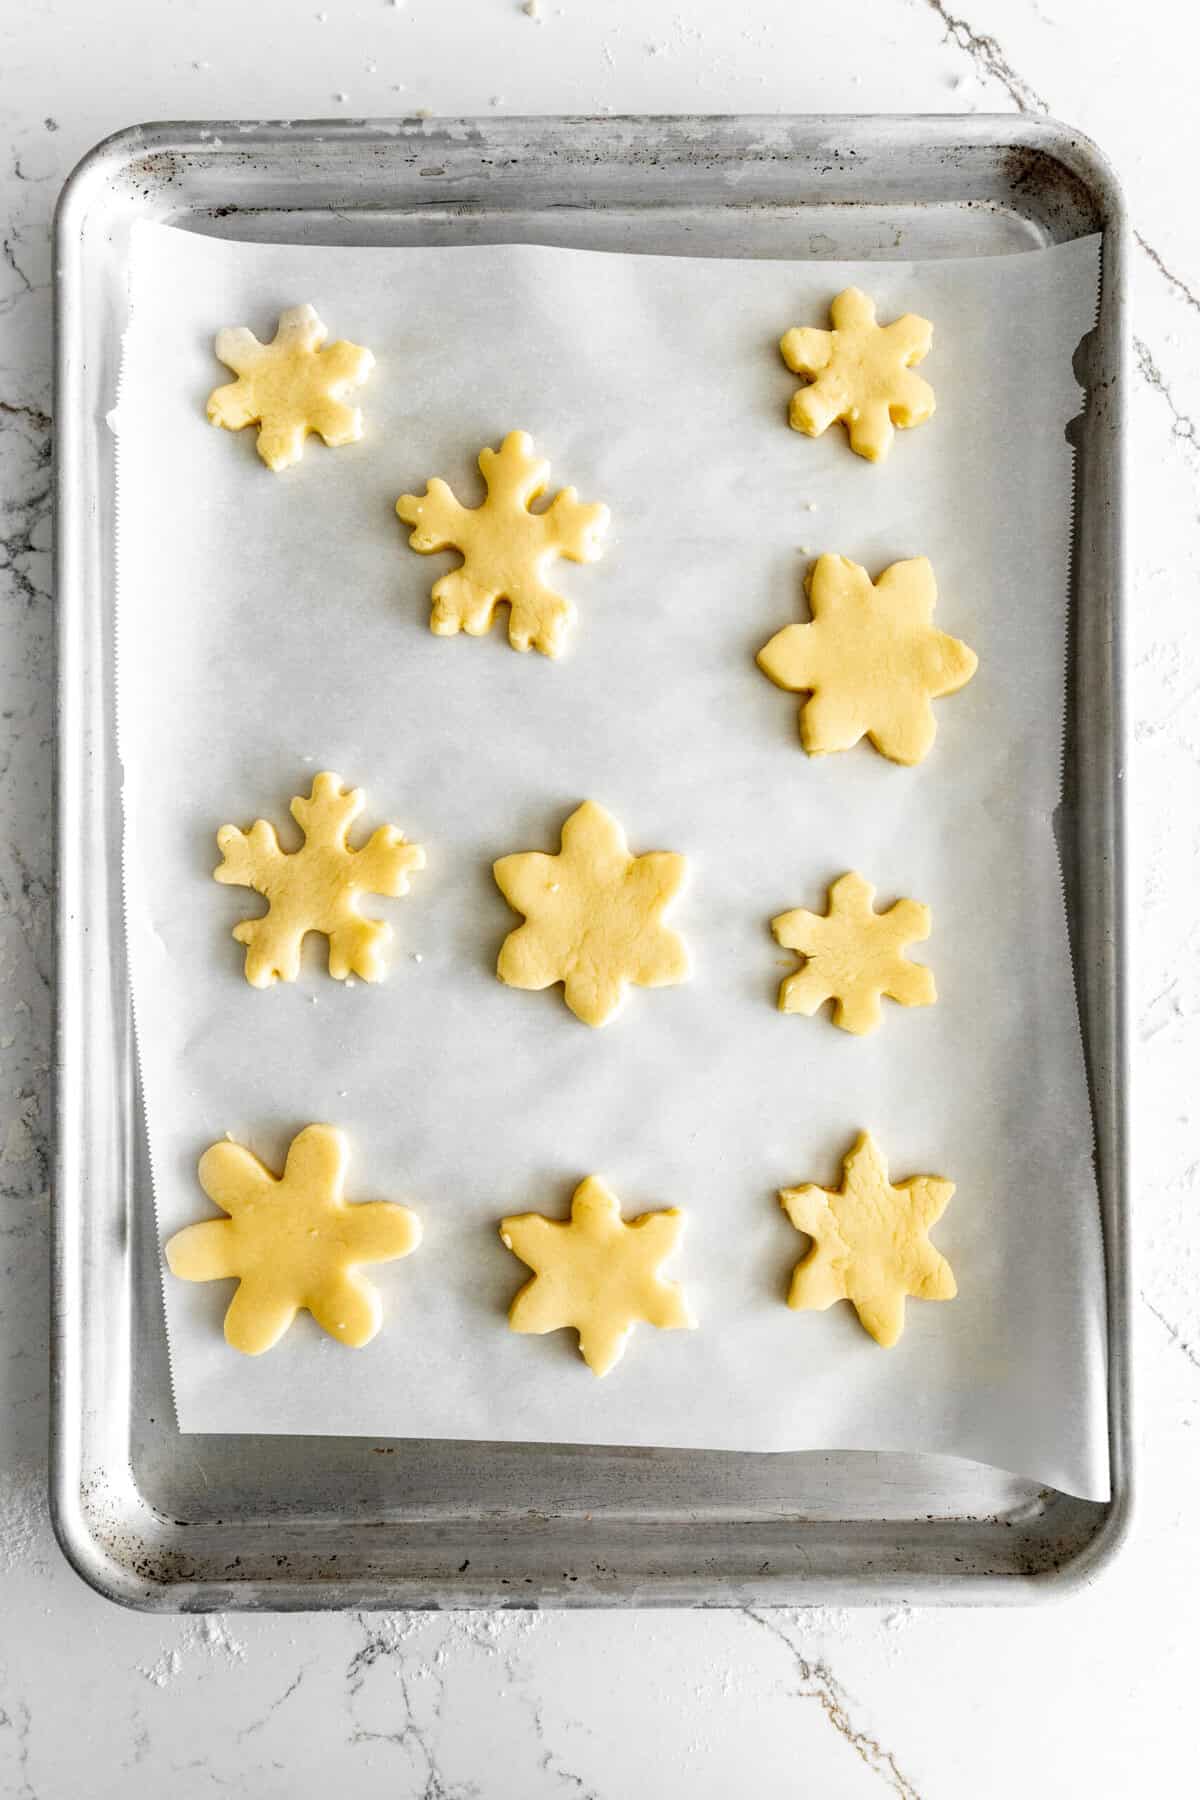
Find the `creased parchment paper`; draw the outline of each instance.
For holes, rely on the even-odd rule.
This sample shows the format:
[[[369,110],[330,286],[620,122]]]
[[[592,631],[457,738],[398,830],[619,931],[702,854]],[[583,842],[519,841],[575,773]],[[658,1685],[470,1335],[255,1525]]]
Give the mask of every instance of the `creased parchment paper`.
[[[390,250],[236,244],[139,225],[120,401],[119,688],[130,956],[161,1235],[214,1213],[194,1177],[201,1151],[227,1131],[278,1169],[291,1134],[311,1120],[340,1124],[353,1140],[349,1197],[403,1200],[421,1213],[426,1239],[415,1256],[372,1272],[385,1297],[386,1326],[366,1351],[347,1353],[302,1316],[276,1351],[251,1361],[220,1336],[231,1284],[165,1283],[178,1418],[183,1431],[341,1433],[761,1449],[862,1448],[959,1453],[1092,1498],[1107,1494],[1101,1242],[1090,1127],[1051,814],[1059,796],[1072,464],[1063,426],[1081,405],[1070,356],[1095,316],[1098,241],[977,262],[846,264],[634,257],[525,247]],[[900,770],[869,749],[811,761],[799,749],[796,702],[757,672],[753,654],[779,626],[804,617],[803,568],[824,549],[879,570],[897,558],[927,553],[940,583],[937,622],[980,654],[974,682],[937,706],[939,740],[922,767]],[[510,850],[558,850],[561,822],[587,796],[616,813],[635,851],[683,851],[692,879],[674,917],[695,958],[689,986],[631,993],[622,1015],[600,1032],[575,1021],[560,994],[510,991],[493,974],[500,942],[517,922],[492,882],[491,861]],[[531,431],[558,484],[610,505],[614,527],[602,562],[556,567],[580,617],[562,661],[428,632],[429,586],[456,558],[415,555],[392,505],[439,473],[470,503],[481,497],[475,454],[516,426]],[[377,904],[397,930],[386,983],[334,983],[312,938],[300,982],[261,993],[247,986],[231,926],[263,903],[212,881],[217,826],[266,816],[295,847],[287,802],[326,767],[367,790],[366,830],[393,821],[429,853],[407,899]],[[622,1365],[599,1383],[566,1332],[535,1340],[508,1332],[504,1309],[528,1273],[499,1243],[499,1217],[530,1208],[562,1216],[578,1179],[604,1174],[631,1212],[676,1203],[689,1219],[675,1274],[702,1323],[696,1332],[637,1330]],[[959,1186],[934,1236],[960,1283],[953,1304],[911,1303],[900,1347],[882,1352],[848,1307],[797,1315],[782,1303],[803,1244],[774,1198],[781,1185],[835,1181],[858,1128],[875,1132],[898,1179],[929,1171]],[[874,294],[883,320],[913,309],[933,319],[937,415],[876,468],[851,455],[840,427],[812,442],[787,430],[790,377],[775,344],[790,323],[826,323],[829,298],[852,281]],[[932,907],[936,1007],[887,1013],[868,1040],[775,1009],[776,986],[795,961],[773,943],[767,921],[789,907],[823,908],[827,882],[847,869]],[[334,452],[310,438],[302,464],[281,478],[259,464],[252,430],[230,436],[205,423],[217,327],[243,323],[269,338],[280,309],[306,300],[332,330],[374,350],[363,442]]]

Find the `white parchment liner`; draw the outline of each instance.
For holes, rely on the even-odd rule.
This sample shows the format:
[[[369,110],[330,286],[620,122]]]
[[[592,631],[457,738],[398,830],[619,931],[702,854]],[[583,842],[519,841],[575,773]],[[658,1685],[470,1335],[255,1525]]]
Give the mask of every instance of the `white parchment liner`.
[[[126,783],[126,882],[136,1013],[161,1235],[213,1212],[194,1179],[198,1154],[227,1131],[278,1167],[293,1131],[313,1119],[341,1124],[353,1138],[350,1197],[402,1199],[422,1214],[426,1241],[409,1260],[377,1270],[387,1323],[369,1349],[347,1353],[302,1316],[277,1351],[252,1361],[226,1348],[219,1329],[231,1284],[165,1284],[178,1417],[183,1431],[345,1433],[761,1449],[872,1448],[959,1453],[1097,1499],[1108,1493],[1102,1252],[1087,1103],[1051,814],[1059,796],[1072,464],[1063,426],[1081,406],[1070,355],[1095,315],[1099,240],[976,262],[845,264],[633,257],[528,247],[390,250],[236,244],[139,224],[120,400],[119,724]],[[980,673],[962,694],[938,703],[939,740],[920,769],[898,769],[867,748],[813,762],[799,750],[796,703],[756,671],[753,652],[782,624],[805,617],[800,576],[822,549],[880,568],[927,553],[940,583],[937,622],[979,652]],[[492,972],[512,916],[489,875],[496,855],[557,845],[562,820],[586,796],[616,812],[634,849],[685,852],[692,880],[675,916],[695,958],[689,986],[631,995],[621,1016],[598,1033],[577,1023],[560,996],[506,990]],[[580,616],[564,660],[516,655],[504,638],[439,640],[427,631],[429,585],[458,559],[411,553],[392,503],[439,473],[470,503],[481,497],[474,456],[517,425],[531,431],[558,484],[610,505],[614,529],[600,564],[558,567]],[[262,903],[211,881],[217,825],[268,817],[297,845],[286,804],[324,767],[367,789],[366,829],[393,821],[429,852],[407,900],[377,903],[398,934],[384,985],[333,983],[313,938],[297,985],[251,990],[230,927]],[[702,1325],[692,1333],[639,1329],[620,1368],[598,1383],[578,1360],[572,1333],[531,1340],[507,1332],[504,1308],[528,1273],[498,1243],[496,1220],[516,1209],[563,1213],[578,1178],[603,1172],[631,1211],[680,1204],[689,1226],[674,1266]],[[903,1342],[888,1354],[864,1336],[849,1306],[800,1316],[782,1303],[801,1242],[774,1200],[780,1185],[837,1181],[841,1156],[863,1125],[877,1133],[896,1179],[927,1171],[953,1178],[959,1191],[934,1235],[960,1282],[954,1304],[910,1304]],[[898,1009],[865,1041],[774,1009],[775,988],[794,961],[772,943],[769,917],[792,906],[823,908],[826,883],[848,868],[932,907],[936,1008]],[[775,347],[788,324],[826,322],[829,297],[852,281],[874,294],[883,319],[914,309],[933,319],[937,415],[876,468],[850,455],[840,427],[812,442],[786,429],[790,377]],[[375,356],[362,443],[332,453],[310,438],[301,466],[278,478],[258,463],[252,433],[220,434],[204,421],[216,328],[242,323],[269,337],[280,308],[303,301]]]

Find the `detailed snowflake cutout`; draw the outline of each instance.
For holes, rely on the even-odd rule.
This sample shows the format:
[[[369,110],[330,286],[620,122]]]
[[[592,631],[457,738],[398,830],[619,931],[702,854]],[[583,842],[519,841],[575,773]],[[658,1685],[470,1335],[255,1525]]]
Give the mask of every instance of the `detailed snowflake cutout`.
[[[852,748],[865,734],[882,754],[903,765],[918,764],[931,748],[937,729],[930,700],[962,689],[976,671],[978,658],[966,645],[931,624],[937,593],[932,566],[924,557],[893,563],[873,585],[865,569],[843,556],[820,555],[806,582],[812,616],[811,623],[789,625],[777,633],[757,655],[759,666],[780,688],[810,694],[801,711],[801,736],[805,751],[814,756]]]
[[[382,950],[393,934],[389,923],[362,917],[357,908],[360,894],[400,897],[408,892],[408,873],[425,867],[424,848],[407,842],[395,826],[380,826],[359,851],[346,844],[348,830],[365,805],[362,789],[345,789],[338,775],[327,772],[315,776],[309,797],[293,797],[289,808],[305,834],[304,848],[291,854],[281,849],[273,825],[259,818],[248,833],[229,823],[218,829],[217,842],[224,859],[213,874],[220,883],[250,887],[270,902],[265,916],[241,921],[233,930],[234,939],[246,946],[245,975],[258,988],[298,978],[303,937],[311,930],[328,936],[328,972],[338,980],[354,975],[373,982],[383,975]]]
[[[526,915],[526,923],[507,936],[496,967],[500,979],[512,987],[539,990],[563,981],[566,1005],[590,1026],[601,1026],[619,1009],[627,983],[653,987],[686,981],[690,971],[683,941],[660,920],[681,887],[687,870],[683,856],[663,851],[632,857],[620,825],[604,808],[587,800],[563,824],[560,855],[531,852],[511,854],[494,863],[495,881],[514,910]]]
[[[225,1315],[225,1337],[233,1348],[253,1356],[269,1350],[284,1335],[298,1311],[306,1308],[325,1331],[350,1348],[365,1345],[379,1330],[382,1314],[379,1292],[356,1272],[359,1265],[394,1260],[408,1255],[420,1243],[421,1223],[407,1207],[382,1202],[347,1205],[342,1197],[349,1150],[343,1133],[329,1125],[310,1124],[292,1140],[282,1177],[277,1177],[243,1146],[228,1140],[212,1145],[201,1158],[198,1173],[204,1192],[230,1217],[192,1224],[171,1237],[164,1249],[171,1273],[190,1282],[234,1278],[240,1282]]]
[[[882,1347],[893,1347],[904,1330],[906,1296],[934,1300],[952,1300],[958,1290],[949,1264],[928,1240],[928,1231],[945,1210],[956,1189],[952,1182],[931,1176],[917,1176],[891,1186],[886,1161],[869,1133],[863,1132],[845,1158],[841,1187],[833,1191],[810,1185],[780,1191],[780,1201],[792,1224],[815,1241],[794,1271],[788,1299],[791,1308],[824,1310],[843,1298],[852,1301],[863,1327]]]
[[[216,358],[235,372],[239,380],[213,390],[206,408],[210,422],[233,431],[258,423],[257,451],[268,467],[277,473],[301,460],[305,437],[311,432],[319,434],[327,446],[336,447],[359,440],[363,433],[361,410],[346,403],[346,395],[365,381],[375,361],[371,351],[342,339],[322,350],[328,332],[311,305],[305,304],[282,312],[274,340],[264,345],[245,327],[221,329],[215,340]]]
[[[620,1203],[600,1178],[591,1175],[576,1188],[569,1223],[531,1213],[504,1218],[499,1229],[502,1241],[536,1273],[514,1298],[509,1314],[510,1328],[519,1333],[543,1334],[566,1326],[578,1330],[581,1356],[597,1376],[604,1376],[621,1358],[635,1323],[641,1320],[663,1329],[692,1328],[696,1325],[677,1283],[663,1281],[657,1269],[673,1253],[683,1229],[683,1215],[674,1208],[644,1214],[628,1222],[622,1221]]]
[[[822,435],[831,423],[841,419],[847,425],[851,450],[870,461],[880,461],[890,452],[895,427],[908,428],[928,421],[935,409],[934,391],[925,380],[909,371],[927,355],[932,341],[932,324],[917,315],[907,314],[885,327],[878,326],[873,300],[853,286],[834,298],[830,310],[833,329],[791,328],[781,339],[780,350],[789,369],[810,378],[810,385],[797,390],[790,403],[789,421],[793,429],[814,437]]]
[[[485,635],[491,628],[498,603],[509,602],[509,642],[520,652],[533,647],[552,658],[560,653],[575,608],[547,585],[546,570],[557,556],[585,564],[598,558],[610,515],[604,504],[580,504],[573,486],[559,491],[546,509],[535,513],[530,507],[547,488],[550,464],[535,455],[529,434],[513,430],[497,451],[484,447],[477,460],[487,488],[487,499],[477,509],[463,507],[443,479],[431,478],[424,496],[404,495],[395,503],[398,516],[413,527],[408,543],[422,555],[451,548],[463,554],[463,565],[435,582],[430,627],[437,635]]]
[[[803,968],[782,982],[778,998],[779,1010],[811,1016],[829,999],[835,1000],[833,1023],[848,1032],[861,1035],[874,1031],[881,1022],[880,996],[887,996],[905,1006],[926,1006],[937,1001],[933,974],[927,967],[910,962],[901,954],[906,945],[927,939],[932,921],[928,906],[903,898],[881,915],[873,909],[874,887],[855,871],[837,879],[828,890],[828,912],[823,916],[799,908],[772,919],[772,930],[779,943],[806,958]]]

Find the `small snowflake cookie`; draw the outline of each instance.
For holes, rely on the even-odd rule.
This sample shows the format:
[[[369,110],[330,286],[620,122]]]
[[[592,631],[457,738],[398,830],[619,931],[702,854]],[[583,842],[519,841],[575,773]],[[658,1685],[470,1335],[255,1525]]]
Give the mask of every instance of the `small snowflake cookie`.
[[[873,300],[853,286],[840,293],[830,305],[832,331],[799,326],[785,333],[779,347],[788,369],[809,378],[809,384],[796,391],[790,403],[789,420],[792,428],[812,437],[821,436],[834,421],[845,421],[852,451],[872,462],[884,460],[892,445],[895,427],[910,428],[928,421],[935,409],[934,391],[925,380],[910,371],[930,350],[933,327],[929,321],[909,313],[885,327],[878,326]]]
[[[917,1176],[892,1186],[885,1159],[869,1133],[863,1131],[844,1160],[842,1185],[834,1191],[810,1184],[780,1191],[780,1202],[793,1226],[813,1239],[812,1246],[794,1270],[787,1304],[797,1310],[824,1310],[842,1300],[851,1301],[865,1330],[884,1348],[893,1347],[904,1331],[906,1296],[929,1300],[952,1300],[958,1291],[950,1266],[929,1241],[927,1233],[942,1215],[955,1192],[954,1183],[934,1176]]]
[[[601,1027],[619,1008],[627,984],[651,987],[676,984],[689,978],[688,951],[677,934],[661,922],[664,913],[682,887],[687,869],[685,857],[667,851],[631,856],[621,826],[604,808],[587,800],[566,820],[561,832],[561,853],[523,852],[502,857],[494,865],[494,877],[505,898],[527,921],[508,935],[501,949],[496,972],[503,983],[520,989],[540,990],[562,981],[566,1004],[585,1024]]]
[[[818,756],[854,747],[865,734],[881,754],[902,765],[919,764],[932,746],[936,732],[931,700],[960,690],[976,672],[978,657],[965,644],[935,628],[931,620],[938,595],[931,563],[924,557],[893,563],[873,585],[865,569],[841,555],[820,555],[805,582],[812,622],[790,625],[777,632],[757,655],[759,666],[778,687],[809,695],[801,710],[801,738],[808,755]]]
[[[277,1177],[246,1148],[228,1139],[209,1147],[200,1160],[198,1174],[203,1191],[229,1217],[192,1224],[169,1238],[164,1250],[171,1273],[190,1282],[235,1278],[239,1284],[225,1315],[226,1342],[241,1352],[255,1356],[272,1348],[287,1331],[299,1310],[308,1310],[321,1328],[344,1345],[357,1348],[369,1342],[379,1330],[383,1311],[377,1289],[358,1274],[359,1266],[404,1258],[420,1244],[419,1218],[406,1207],[386,1202],[346,1204],[343,1195],[348,1149],[344,1134],[330,1125],[311,1124],[292,1139],[283,1175]]]
[[[605,504],[581,504],[573,486],[559,491],[547,508],[534,513],[532,506],[549,484],[549,463],[535,455],[530,437],[523,431],[512,431],[497,451],[485,447],[477,457],[488,495],[478,508],[463,507],[443,479],[431,478],[424,496],[404,495],[395,503],[399,519],[413,527],[408,543],[422,555],[453,548],[463,556],[462,566],[437,580],[432,589],[431,631],[439,635],[484,635],[491,629],[498,604],[509,603],[509,643],[522,653],[532,647],[551,658],[560,654],[574,610],[570,601],[549,588],[546,570],[555,557],[585,563],[598,559],[610,514]]]
[[[801,955],[805,965],[782,982],[777,1000],[780,1011],[811,1016],[827,1001],[834,1000],[833,1024],[850,1033],[862,1035],[875,1031],[882,1019],[881,995],[908,1007],[933,1005],[937,999],[933,974],[926,966],[909,962],[902,953],[908,944],[923,941],[930,935],[930,908],[910,899],[899,900],[882,915],[873,909],[874,887],[856,872],[849,872],[830,885],[825,916],[799,908],[776,917],[770,923],[777,942]]]
[[[578,1186],[572,1199],[570,1221],[554,1220],[532,1212],[503,1219],[499,1231],[505,1246],[536,1272],[514,1298],[509,1314],[510,1328],[517,1333],[544,1334],[567,1326],[578,1331],[580,1355],[598,1377],[604,1376],[621,1358],[635,1323],[642,1321],[662,1329],[693,1328],[696,1323],[677,1283],[664,1281],[657,1271],[677,1246],[685,1220],[676,1207],[648,1213],[625,1222],[618,1199],[598,1176],[590,1176]]]
[[[245,976],[250,985],[261,988],[298,978],[303,938],[310,930],[328,937],[328,973],[339,981],[355,974],[370,983],[383,976],[383,949],[393,934],[389,923],[363,917],[358,910],[359,895],[402,896],[409,892],[408,874],[425,866],[424,848],[407,842],[396,826],[380,825],[360,850],[347,844],[348,830],[365,805],[362,789],[344,789],[340,776],[326,771],[315,776],[309,797],[294,796],[289,807],[306,838],[300,851],[284,852],[272,824],[259,818],[248,833],[229,823],[219,827],[216,840],[224,859],[213,873],[219,883],[249,887],[269,900],[267,914],[238,922],[231,935],[246,947]]]
[[[310,432],[319,435],[327,446],[337,447],[359,440],[363,434],[361,410],[347,403],[347,394],[365,381],[375,361],[371,351],[342,339],[322,349],[328,331],[310,304],[284,310],[273,341],[263,345],[247,327],[223,328],[215,339],[216,358],[236,373],[238,380],[214,390],[207,403],[207,416],[213,424],[235,431],[256,423],[258,456],[276,473],[300,461],[305,438]]]

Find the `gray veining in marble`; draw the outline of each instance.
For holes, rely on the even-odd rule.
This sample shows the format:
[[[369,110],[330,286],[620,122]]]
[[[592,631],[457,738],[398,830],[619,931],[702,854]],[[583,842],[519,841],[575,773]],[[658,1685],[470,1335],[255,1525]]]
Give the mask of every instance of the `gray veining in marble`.
[[[1193,82],[1200,23],[1174,0],[959,0],[850,0],[825,9],[773,0],[541,0],[530,16],[516,0],[315,0],[42,2],[9,7],[0,25],[0,1103],[0,1795],[32,1800],[236,1793],[258,1800],[335,1793],[444,1800],[630,1800],[634,1796],[919,1796],[919,1800],[1183,1791],[1194,1775],[1192,1618],[1200,1602],[1200,1146],[1196,1101],[1200,983],[1200,217],[1189,189],[1200,146]],[[50,973],[50,213],[61,179],[92,141],[137,118],[387,112],[442,110],[1048,110],[1087,129],[1118,162],[1137,229],[1134,305],[1137,377],[1130,449],[1137,507],[1132,694],[1137,871],[1143,1500],[1132,1546],[1096,1589],[1046,1612],[357,1616],[154,1620],[123,1612],[91,1595],[60,1559],[45,1518],[48,1002]]]

